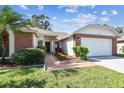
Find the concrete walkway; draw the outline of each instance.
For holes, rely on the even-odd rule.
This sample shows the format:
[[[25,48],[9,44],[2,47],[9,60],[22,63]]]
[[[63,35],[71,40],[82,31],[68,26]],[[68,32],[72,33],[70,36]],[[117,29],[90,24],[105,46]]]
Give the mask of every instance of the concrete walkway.
[[[98,65],[104,66],[105,67],[116,71],[122,73],[124,73],[124,58],[119,57],[115,56],[105,56],[101,57],[97,57],[89,58],[89,60],[97,64]]]
[[[54,70],[60,70],[72,68],[83,67],[95,66],[97,65],[91,62],[82,62],[84,61],[80,62],[76,63],[78,62],[63,62],[58,60],[54,55],[50,54],[49,53],[46,57],[45,62],[46,60],[47,66],[47,70],[51,70],[49,71]]]

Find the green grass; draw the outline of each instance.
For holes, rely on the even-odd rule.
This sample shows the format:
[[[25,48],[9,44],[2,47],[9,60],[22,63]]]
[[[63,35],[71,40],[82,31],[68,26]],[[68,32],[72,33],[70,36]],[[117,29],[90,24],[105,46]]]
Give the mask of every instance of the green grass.
[[[35,87],[40,88],[44,87],[51,88],[57,87],[62,88],[66,87],[69,88],[79,88],[84,87],[97,88],[101,87],[110,88],[117,88],[115,87],[123,88],[124,86],[124,74],[118,73],[109,69],[108,69],[101,67],[98,66],[94,67],[80,68],[74,69],[70,69],[61,71],[47,72],[43,71],[43,69],[39,68],[20,69],[2,70],[0,72],[0,87],[17,87],[15,88],[22,87]]]

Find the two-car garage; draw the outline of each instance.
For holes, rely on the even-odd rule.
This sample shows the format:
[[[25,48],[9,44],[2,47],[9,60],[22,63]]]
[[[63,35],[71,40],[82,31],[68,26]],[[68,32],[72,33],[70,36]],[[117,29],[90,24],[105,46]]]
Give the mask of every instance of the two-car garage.
[[[81,38],[81,45],[88,47],[89,51],[88,56],[107,56],[112,55],[112,39],[108,39],[98,38]]]
[[[80,45],[85,46],[89,49],[89,52],[87,56],[108,56],[115,55],[117,50],[117,40],[118,34],[112,27],[99,25],[95,25],[91,24],[92,25],[88,25],[76,31],[75,30],[75,35],[76,45]]]
[[[60,43],[64,41],[64,45],[63,43],[61,44],[65,46],[63,47],[62,48],[64,52],[65,53],[72,56],[76,56],[75,55],[72,49],[74,46],[83,45],[81,46],[86,46],[89,50],[88,56],[108,56],[115,55],[117,50],[117,37],[119,36],[117,32],[117,31],[114,30],[113,27],[101,25],[90,24],[86,26],[79,29],[75,31],[71,34],[61,40],[60,39]],[[69,38],[70,38],[71,43],[67,44],[65,43],[67,43]]]

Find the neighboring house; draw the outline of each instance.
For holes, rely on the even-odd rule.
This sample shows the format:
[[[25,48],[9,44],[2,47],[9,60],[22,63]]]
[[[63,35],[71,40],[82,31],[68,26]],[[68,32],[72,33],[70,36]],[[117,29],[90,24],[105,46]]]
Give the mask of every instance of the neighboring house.
[[[99,25],[90,24],[84,27],[79,29],[80,30],[75,31],[71,34],[60,39],[59,42],[60,46],[65,53],[69,55],[74,56],[74,52],[73,52],[72,48],[77,45],[80,45],[88,47],[89,51],[88,56],[104,56],[115,55],[117,50],[117,37],[119,36],[117,32],[117,31],[114,30],[114,28],[107,26],[105,26]]]
[[[89,51],[88,56],[100,56],[115,55],[116,53],[116,45],[117,41],[116,40],[118,36],[118,35],[115,30],[111,27],[107,26],[96,25],[90,24],[76,31],[71,34],[69,34],[61,32],[55,32],[45,31],[41,29],[28,27],[26,28],[22,28],[22,30],[23,31],[14,33],[9,29],[8,30],[9,38],[8,36],[9,41],[8,52],[8,56],[6,57],[10,57],[13,53],[25,48],[34,48],[38,46],[38,45],[42,45],[47,47],[48,52],[55,52],[55,48],[59,46],[64,52],[65,53],[69,55],[74,56],[74,53],[72,48],[77,45],[82,45],[88,47]]]
[[[117,39],[117,52],[118,54],[123,53],[124,53],[124,34],[119,35],[121,36],[121,37]]]

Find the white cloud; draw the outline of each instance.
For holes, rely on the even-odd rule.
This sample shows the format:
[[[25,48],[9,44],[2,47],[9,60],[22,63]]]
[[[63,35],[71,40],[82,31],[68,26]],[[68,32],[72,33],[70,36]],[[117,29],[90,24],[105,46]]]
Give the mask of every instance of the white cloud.
[[[73,7],[77,8],[81,7],[86,8],[91,8],[92,9],[96,7],[95,5],[61,5],[57,7],[58,9],[65,8]]]
[[[88,13],[89,14],[80,14],[82,13],[78,14],[78,17],[82,19],[82,18],[85,19],[90,19],[95,20],[97,18],[96,15]]]
[[[57,7],[58,9],[67,8],[71,8],[76,9],[80,7],[81,6],[71,5],[61,5]]]
[[[108,16],[114,16],[120,13],[115,10],[110,10],[112,11],[102,11],[101,15]]]
[[[65,9],[66,12],[73,13],[77,13],[79,11],[76,9],[66,8],[68,9]]]
[[[66,6],[66,7],[65,11],[71,13],[77,13],[78,11],[79,6],[73,6],[69,5],[71,6]]]
[[[69,6],[64,5],[59,5],[57,8],[59,9],[64,8]]]
[[[101,23],[105,23],[110,21],[112,20],[108,17],[101,17],[103,18],[99,18],[98,22]]]
[[[40,5],[37,6],[38,10],[42,11],[44,8],[44,6]]]
[[[96,7],[95,5],[92,5],[90,6],[92,9]]]
[[[51,19],[56,20],[56,17],[55,16]]]
[[[89,14],[83,14],[82,13],[78,14],[79,15],[75,18],[71,19],[64,19],[63,22],[64,24],[68,24],[71,25],[69,24],[73,25],[82,26],[87,24],[92,23],[97,19],[96,15],[88,13]]]
[[[20,5],[20,9],[21,8],[25,10],[27,10],[29,8],[25,5]]]
[[[82,8],[80,7],[85,8],[91,8],[91,9],[95,8],[95,5],[81,5],[83,6],[79,5],[80,6],[72,5],[62,5],[64,6],[61,5],[56,8],[60,9],[65,8],[65,11],[71,13],[78,13],[78,8]]]
[[[103,15],[108,15],[108,12],[107,11],[103,11],[102,14]]]
[[[111,14],[114,15],[120,14],[115,10],[111,10]]]
[[[81,7],[91,8],[89,9],[93,9],[97,6],[93,5],[84,5]]]

